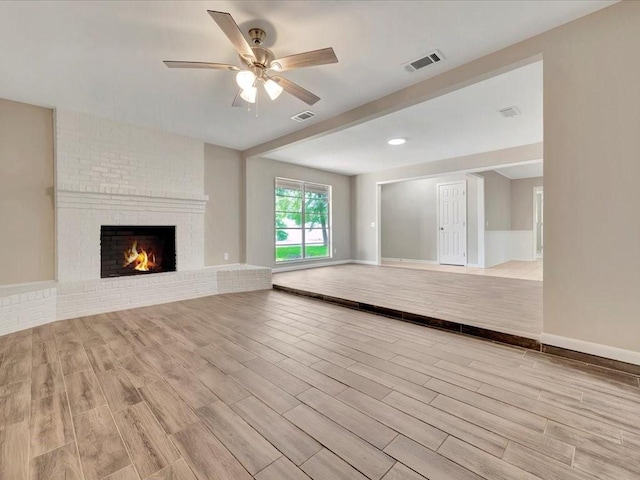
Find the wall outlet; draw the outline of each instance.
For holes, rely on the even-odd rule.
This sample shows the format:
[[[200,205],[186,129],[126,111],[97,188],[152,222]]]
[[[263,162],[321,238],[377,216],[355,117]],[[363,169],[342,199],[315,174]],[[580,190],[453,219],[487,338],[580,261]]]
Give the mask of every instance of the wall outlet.
[[[332,253],[336,254],[337,252],[337,248],[334,248],[334,252]]]
[[[484,226],[489,227],[489,221],[486,221],[486,225]]]
[[[224,260],[229,260],[229,254],[225,252],[224,255]]]
[[[371,228],[375,228],[376,224],[375,222],[371,222]]]

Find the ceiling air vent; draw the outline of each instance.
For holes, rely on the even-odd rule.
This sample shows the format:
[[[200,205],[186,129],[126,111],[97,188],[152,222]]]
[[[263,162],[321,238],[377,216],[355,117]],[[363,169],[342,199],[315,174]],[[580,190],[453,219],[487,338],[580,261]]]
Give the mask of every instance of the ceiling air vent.
[[[302,112],[291,117],[292,120],[299,122],[303,122],[315,116],[316,114],[311,111],[307,110],[307,111]]]
[[[411,61],[405,64],[404,67],[405,71],[411,73],[425,67],[442,61],[444,57],[441,52],[437,50],[434,50],[417,59]]]
[[[521,113],[519,109],[515,106],[510,106],[512,107],[508,107],[501,109],[499,109],[498,112],[500,114],[504,117],[506,118],[510,118],[518,115]]]

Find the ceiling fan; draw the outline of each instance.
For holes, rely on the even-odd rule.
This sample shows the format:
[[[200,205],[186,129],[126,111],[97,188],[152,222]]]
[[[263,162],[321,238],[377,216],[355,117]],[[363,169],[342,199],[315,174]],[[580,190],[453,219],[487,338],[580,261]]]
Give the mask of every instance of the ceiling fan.
[[[241,90],[239,94],[241,98],[249,103],[255,103],[257,96],[257,85],[262,84],[270,98],[274,100],[281,94],[283,90],[310,105],[315,104],[321,98],[293,82],[279,75],[270,75],[269,72],[281,72],[298,68],[337,63],[338,60],[332,48],[327,48],[276,58],[272,51],[261,46],[267,33],[259,28],[253,28],[248,31],[252,46],[249,44],[231,15],[228,13],[208,10],[209,14],[222,30],[238,52],[243,68],[228,64],[200,62],[176,61],[163,61],[167,67],[174,68],[218,69],[237,72],[236,81]]]

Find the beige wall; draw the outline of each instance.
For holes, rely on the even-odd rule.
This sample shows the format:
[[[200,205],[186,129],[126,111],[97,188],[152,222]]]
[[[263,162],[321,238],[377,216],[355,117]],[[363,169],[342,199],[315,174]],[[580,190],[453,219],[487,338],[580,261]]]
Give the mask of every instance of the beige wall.
[[[205,213],[205,266],[245,262],[245,193],[244,189],[245,163],[239,151],[205,143],[204,164],[204,191],[209,197]],[[228,260],[224,259],[224,253],[228,253]]]
[[[494,171],[489,171],[480,173],[485,179],[485,231],[506,231],[511,230],[511,180]]]
[[[437,218],[436,179],[422,179],[412,181],[392,183],[383,185],[381,189],[381,217],[380,221],[381,237],[381,257],[386,258],[392,258],[437,261]]]
[[[469,175],[459,174],[450,176],[429,178],[384,184],[381,189],[381,257],[386,258],[396,258],[416,260],[438,261],[437,243],[438,239],[437,210],[437,184],[465,179],[467,183],[467,248],[468,262],[475,265],[478,261],[478,245],[477,230],[478,217],[477,186],[478,178]]]
[[[511,180],[511,230],[533,230],[533,197],[534,187],[543,186],[543,177],[534,177],[536,178],[516,179]]]
[[[544,332],[632,350],[640,351],[640,248],[640,190],[636,185],[640,174],[640,136],[637,129],[640,124],[640,64],[635,59],[640,49],[640,2],[622,2],[554,31],[544,48],[545,231]]]
[[[247,159],[246,190],[247,220],[247,262],[251,264],[271,267],[293,265],[291,263],[276,265],[274,260],[275,248],[275,204],[274,193],[276,176],[319,183],[332,186],[332,247],[337,250],[331,259],[318,260],[321,262],[351,259],[351,186],[349,177],[323,171],[262,158]],[[313,262],[303,262],[308,264]]]
[[[53,187],[54,181],[53,125],[53,111],[48,109],[0,99],[0,231],[0,285],[32,282],[55,279],[54,215]]]

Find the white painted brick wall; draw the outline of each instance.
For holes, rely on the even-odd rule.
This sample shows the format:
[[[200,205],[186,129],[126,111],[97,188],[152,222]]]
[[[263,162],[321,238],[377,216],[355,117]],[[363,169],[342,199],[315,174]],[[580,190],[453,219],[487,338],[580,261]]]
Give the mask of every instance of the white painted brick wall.
[[[58,319],[65,319],[107,312],[153,305],[218,294],[268,289],[272,288],[270,268],[242,265],[231,265],[233,266],[209,267],[194,271],[168,273],[144,276],[126,277],[79,282],[67,282],[60,285],[58,295]]]
[[[38,283],[16,287],[0,287],[0,335],[6,334],[59,320],[165,303],[218,294],[272,289],[271,268],[243,265],[226,265],[228,266],[209,267],[193,271],[165,273],[161,274],[69,282],[56,282]]]
[[[57,179],[58,185],[74,185],[90,187],[97,191],[105,191],[109,189],[122,189],[133,192],[173,192],[185,194],[203,194],[204,143],[190,138],[150,129],[125,124],[85,114],[64,110],[56,110],[56,137]]]
[[[176,226],[176,266],[179,271],[200,269],[204,266],[204,214],[207,197],[203,194],[204,162],[204,142],[164,132],[123,124],[113,121],[65,110],[56,110],[57,271],[59,280],[65,282],[100,278],[100,225],[159,225]]]
[[[258,267],[247,265],[239,265],[233,269],[219,268],[217,275],[218,287],[218,293],[227,293],[272,289],[272,282],[271,269],[263,267]]]
[[[0,287],[0,336],[13,332],[30,328],[55,321],[57,306],[56,289],[55,282],[45,282],[17,287]]]

